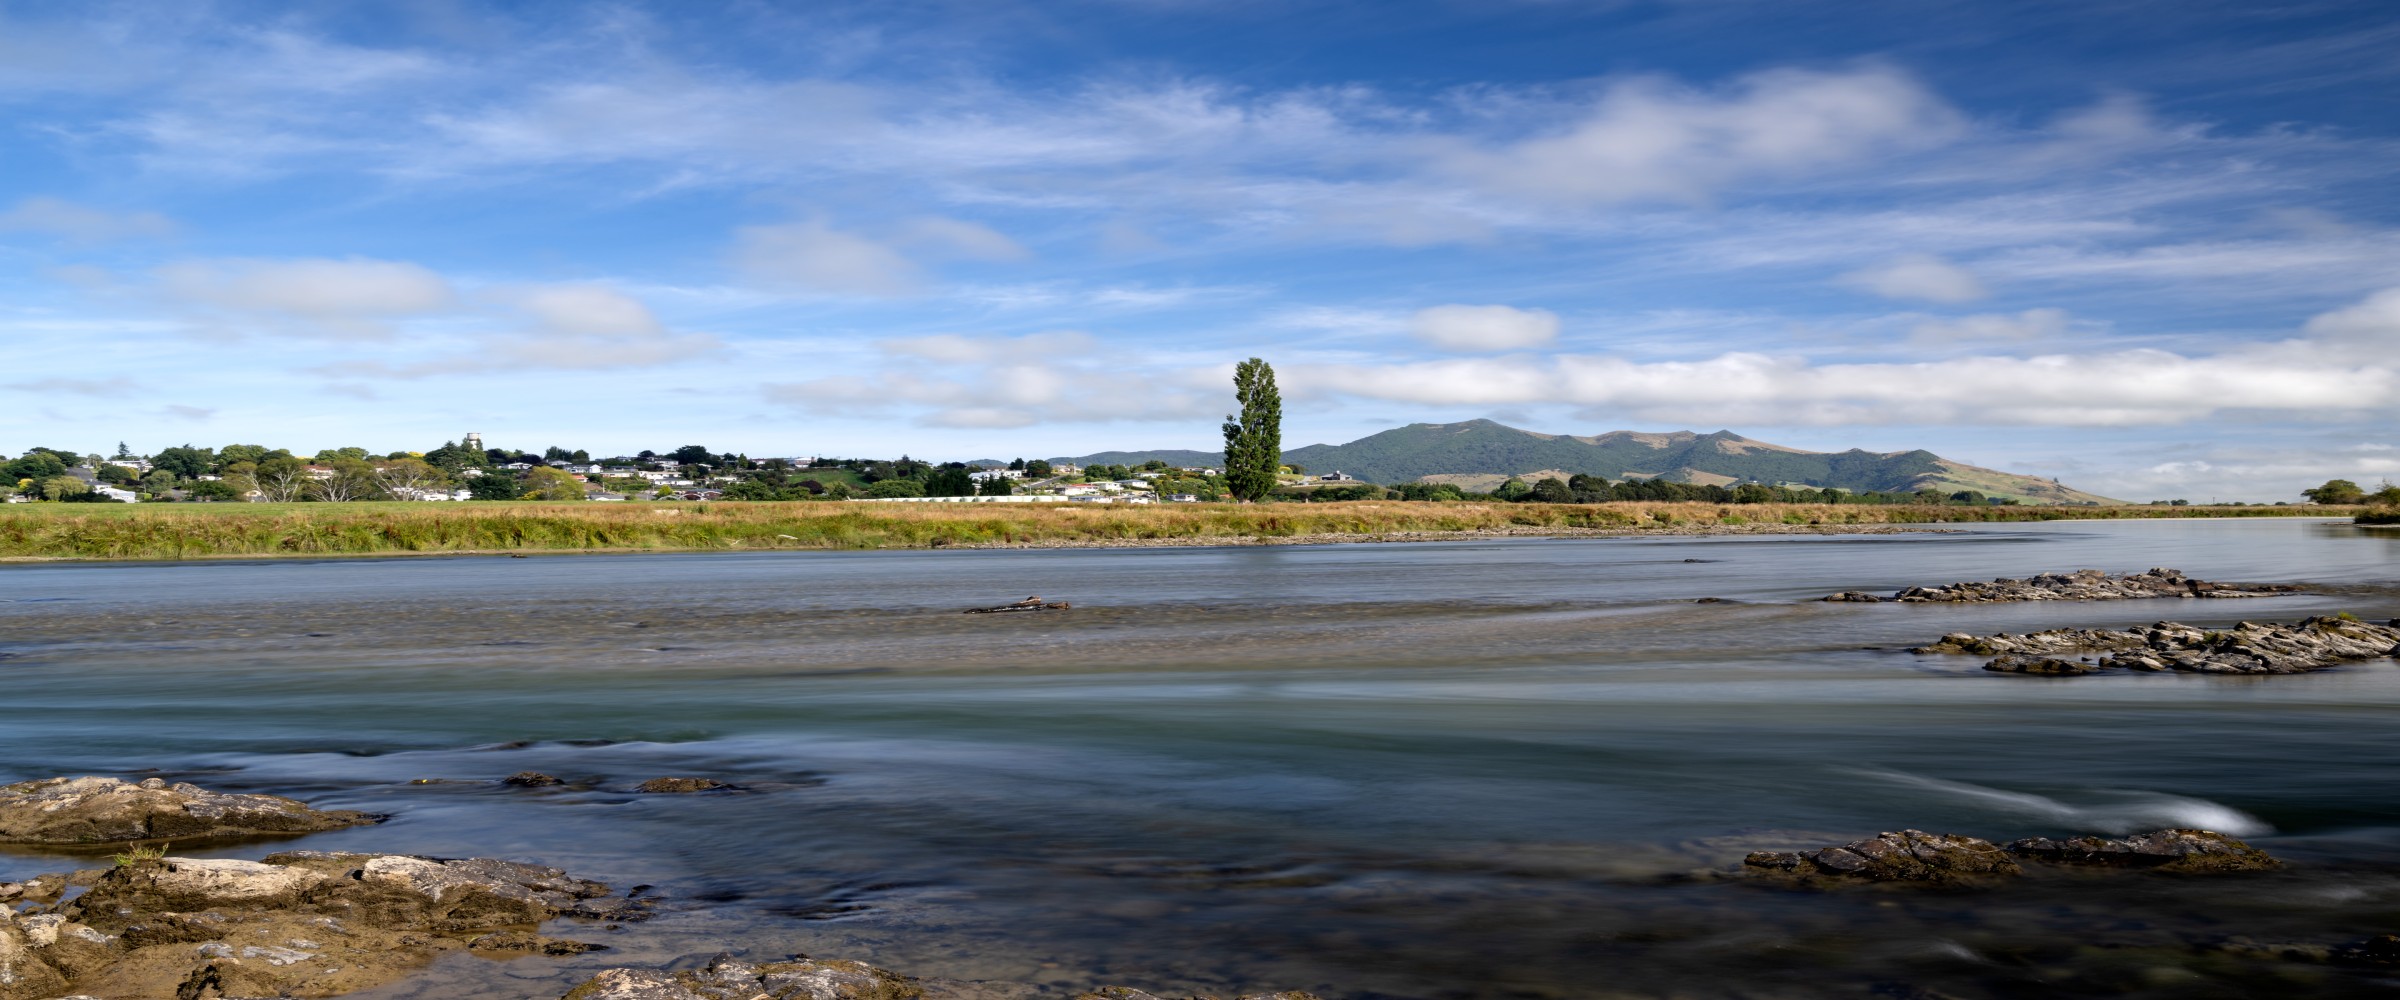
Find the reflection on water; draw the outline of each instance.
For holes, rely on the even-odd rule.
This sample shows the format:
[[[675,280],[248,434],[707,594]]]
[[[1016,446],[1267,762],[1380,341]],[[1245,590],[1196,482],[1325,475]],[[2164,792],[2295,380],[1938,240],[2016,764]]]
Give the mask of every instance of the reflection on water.
[[[308,837],[300,846],[525,857],[665,890],[676,909],[659,921],[596,934],[618,951],[559,962],[459,962],[379,996],[553,997],[591,968],[729,950],[857,957],[920,975],[1079,987],[1120,980],[1171,991],[1306,988],[1337,996],[2261,996],[2375,993],[2376,973],[2223,950],[2226,939],[2329,944],[2400,928],[2400,671],[2387,662],[2298,677],[2104,676],[2066,680],[1986,675],[1973,660],[1901,653],[1945,632],[2400,612],[2400,541],[2313,522],[2157,522],[1983,526],[1942,535],[1502,542],[1308,548],[650,556],[0,569],[0,778],[154,769],[396,815],[387,826]],[[2209,880],[2048,873],[1980,893],[1792,893],[1722,879],[1745,850],[1822,844],[1907,826],[1999,837],[2194,825],[2242,834],[2295,863],[2284,874]],[[2086,567],[2123,571],[2170,565],[2213,580],[2317,582],[2318,594],[2257,600],[1958,606],[1820,604],[1818,595]],[[631,785],[659,775],[708,775],[746,786],[739,795],[635,796]],[[1065,614],[966,617],[955,612],[1033,593],[1077,605]],[[0,853],[0,879],[70,866],[58,856]],[[530,768],[569,779],[564,789],[507,789],[489,780]]]

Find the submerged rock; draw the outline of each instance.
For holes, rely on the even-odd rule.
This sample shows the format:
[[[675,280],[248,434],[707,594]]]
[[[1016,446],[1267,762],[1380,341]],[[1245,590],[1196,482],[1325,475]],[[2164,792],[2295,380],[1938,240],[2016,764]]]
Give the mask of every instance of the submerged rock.
[[[170,784],[156,777],[136,783],[105,777],[89,776],[42,779],[0,786],[0,843],[65,845],[125,843],[148,840],[192,840],[218,837],[308,833],[376,823],[385,817],[354,811],[318,811],[296,800],[269,795],[218,793],[187,783]]]
[[[1996,844],[1971,837],[1937,834],[1912,829],[1881,834],[1875,838],[1810,852],[1753,852],[1743,860],[1746,868],[1808,882],[1825,881],[1909,882],[1948,885],[1978,884],[2021,874],[2018,862]]]
[[[623,968],[606,970],[565,994],[562,1000],[918,1000],[924,993],[913,981],[863,963],[844,960],[807,960],[754,964],[721,954],[700,972],[678,972]]]
[[[539,924],[607,893],[607,887],[552,868],[488,859],[439,860],[419,857],[302,851],[271,855],[261,861],[175,858],[129,863],[93,874],[81,896],[0,917],[0,1000],[36,1000],[71,992],[108,997],[193,998],[338,995],[396,980],[449,951],[470,950],[493,957],[576,954],[600,946],[540,937]]]
[[[1943,586],[1906,588],[1888,597],[1852,590],[1824,597],[1824,602],[1981,603],[2059,600],[2111,600],[2165,598],[2247,598],[2293,593],[2302,589],[2292,585],[2232,584],[2195,580],[2174,569],[2154,568],[2141,573],[2115,577],[2096,569],[2044,574],[2025,579],[2002,578],[1987,582],[1961,582]]]
[[[522,787],[542,787],[562,785],[564,780],[545,773],[530,771],[522,771],[502,779],[501,784]]]
[[[661,777],[645,781],[636,787],[637,792],[655,794],[678,794],[731,789],[735,786],[709,778],[681,777]]]
[[[1948,635],[1933,644],[1910,649],[1917,654],[1964,653],[1997,656],[1984,667],[1995,672],[2065,674],[2083,674],[2116,669],[2156,672],[2267,674],[2303,673],[2364,659],[2400,656],[2400,622],[2379,625],[2337,616],[2318,616],[2293,624],[2242,622],[2228,629],[2207,629],[2169,621],[2134,629],[2061,629],[2018,635],[2005,633],[1981,637],[1961,633]],[[2077,652],[2106,653],[2093,663],[2077,664],[2047,654]]]
[[[2170,872],[2201,873],[2265,870],[2280,867],[2280,862],[2263,851],[2235,838],[2208,830],[2168,829],[2119,838],[2083,837],[2062,839],[2030,838],[2012,842],[2004,848],[2012,854],[2054,863],[2139,868]]]

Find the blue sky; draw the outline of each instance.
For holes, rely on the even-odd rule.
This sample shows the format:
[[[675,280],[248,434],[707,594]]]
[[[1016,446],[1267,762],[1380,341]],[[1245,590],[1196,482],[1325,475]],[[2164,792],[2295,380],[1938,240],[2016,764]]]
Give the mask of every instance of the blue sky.
[[[0,449],[233,443],[425,449],[474,429],[495,445],[976,458],[1216,445],[1234,361],[1263,355],[1282,375],[1288,444],[1346,441],[1400,423],[1486,417],[1550,433],[1719,428],[1806,448],[1924,449],[2118,496],[2277,499],[2330,477],[2400,476],[2392,418],[2400,399],[2400,11],[2385,3],[2042,2],[1236,2],[488,4],[0,3]]]

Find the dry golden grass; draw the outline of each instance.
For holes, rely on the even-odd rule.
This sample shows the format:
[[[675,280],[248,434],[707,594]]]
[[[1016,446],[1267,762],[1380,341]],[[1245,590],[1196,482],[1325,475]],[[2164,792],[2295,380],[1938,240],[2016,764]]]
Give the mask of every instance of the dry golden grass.
[[[1075,504],[741,503],[580,503],[29,504],[0,506],[0,558],[155,559],[517,551],[857,549],[1003,545],[1201,544],[1466,532],[1703,530],[1758,525],[1859,525],[2091,519],[2348,515],[2348,508],[2277,507],[1951,507],[1677,503],[1537,504],[1364,501],[1352,503],[1136,506]]]

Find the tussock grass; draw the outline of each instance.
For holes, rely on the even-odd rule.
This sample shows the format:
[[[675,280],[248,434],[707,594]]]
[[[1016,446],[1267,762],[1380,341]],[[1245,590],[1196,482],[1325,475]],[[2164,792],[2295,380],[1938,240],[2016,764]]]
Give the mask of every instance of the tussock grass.
[[[1772,525],[1819,526],[2101,519],[2349,515],[2347,507],[1951,507],[1633,502],[1588,505],[1363,501],[1326,504],[1204,504],[1143,507],[1087,504],[999,505],[875,503],[545,503],[33,504],[0,506],[0,558],[131,560],[511,551],[603,551],[927,548],[966,545],[1182,544],[1468,532],[1761,530]]]

